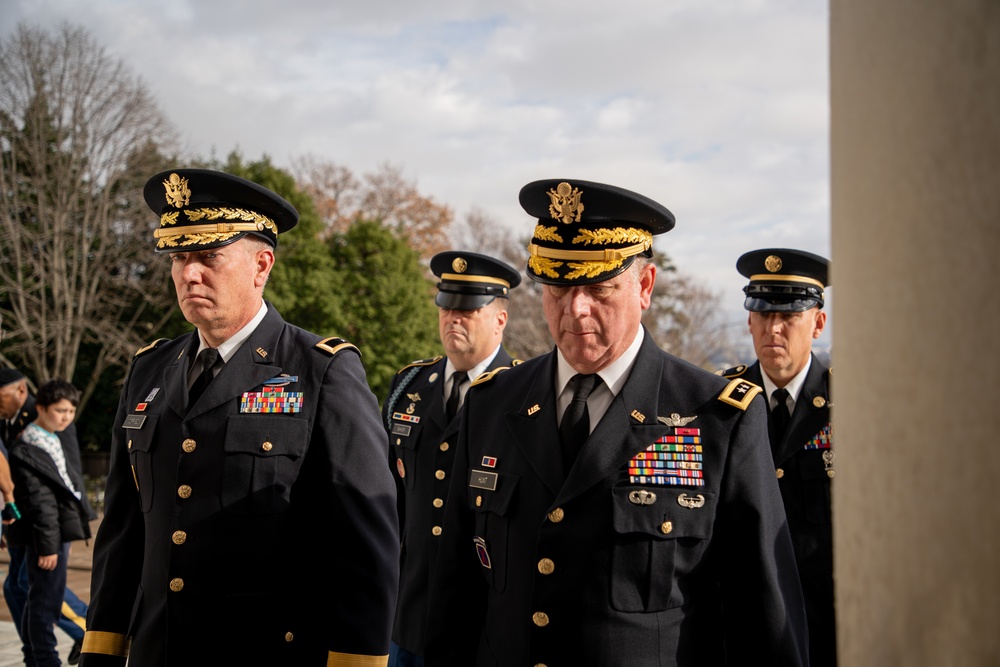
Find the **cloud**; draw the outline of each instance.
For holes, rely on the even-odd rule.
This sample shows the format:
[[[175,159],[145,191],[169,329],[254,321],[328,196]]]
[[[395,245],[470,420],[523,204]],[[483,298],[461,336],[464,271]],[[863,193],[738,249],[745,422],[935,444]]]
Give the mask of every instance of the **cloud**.
[[[365,173],[387,163],[400,167],[422,193],[448,205],[460,216],[475,208],[520,232],[532,225],[516,202],[521,185],[537,178],[566,177],[607,182],[636,191],[663,203],[677,215],[677,227],[656,243],[680,269],[723,295],[727,321],[742,322],[742,277],[735,271],[735,259],[746,250],[767,246],[796,247],[829,256],[829,202],[828,7],[820,0],[673,0],[666,2],[627,0],[488,2],[481,0],[378,0],[359,3],[289,0],[246,3],[236,0],[161,3],[144,0],[6,0],[0,38],[21,21],[53,29],[63,21],[82,26],[144,79],[193,154],[223,156],[236,147],[250,160],[268,154],[279,166],[308,153]]]

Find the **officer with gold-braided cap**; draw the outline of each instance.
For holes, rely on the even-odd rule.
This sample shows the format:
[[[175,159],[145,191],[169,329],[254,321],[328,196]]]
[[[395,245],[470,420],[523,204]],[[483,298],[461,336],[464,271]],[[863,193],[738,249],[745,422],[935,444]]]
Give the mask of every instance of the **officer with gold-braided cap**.
[[[527,274],[541,286],[543,309],[556,349],[474,383],[466,395],[431,595],[426,667],[506,665],[723,665],[742,655],[768,665],[805,665],[805,618],[793,553],[766,440],[766,410],[757,387],[740,380],[728,381],[660,350],[641,322],[655,286],[656,266],[651,262],[653,238],[674,227],[674,214],[654,200],[619,187],[575,179],[551,179],[531,182],[520,190],[520,204],[536,221],[528,249]]]
[[[279,235],[293,229],[299,217],[294,207],[279,195],[251,181],[221,172],[199,169],[172,169],[149,178],[143,194],[159,222],[154,234],[157,252],[169,254],[178,305],[195,330],[170,340],[160,339],[136,351],[123,387],[113,431],[103,519],[95,541],[90,610],[81,656],[82,667],[184,667],[196,665],[386,665],[398,576],[399,538],[393,481],[385,459],[386,439],[376,398],[369,388],[358,348],[339,338],[321,336],[284,321],[263,293],[272,269]]]

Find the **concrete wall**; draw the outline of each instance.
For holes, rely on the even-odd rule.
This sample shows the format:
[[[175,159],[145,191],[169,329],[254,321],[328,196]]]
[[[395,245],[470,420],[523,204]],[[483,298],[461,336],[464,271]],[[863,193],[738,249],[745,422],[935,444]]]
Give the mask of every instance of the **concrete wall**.
[[[833,491],[840,665],[852,667],[1000,665],[1000,308],[1000,3],[996,0],[830,0],[831,38],[832,274],[836,328],[833,386],[837,474]]]

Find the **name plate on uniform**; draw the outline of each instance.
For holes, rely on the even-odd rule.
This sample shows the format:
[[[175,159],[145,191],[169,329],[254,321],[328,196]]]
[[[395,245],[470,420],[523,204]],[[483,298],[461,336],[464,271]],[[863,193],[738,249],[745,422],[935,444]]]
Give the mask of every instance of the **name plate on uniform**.
[[[392,423],[392,434],[407,436],[411,433],[411,425]]]
[[[470,473],[469,487],[493,491],[497,489],[498,473],[474,469]]]
[[[141,429],[146,417],[145,415],[134,415],[134,414],[126,417],[122,425],[123,428],[130,429]]]

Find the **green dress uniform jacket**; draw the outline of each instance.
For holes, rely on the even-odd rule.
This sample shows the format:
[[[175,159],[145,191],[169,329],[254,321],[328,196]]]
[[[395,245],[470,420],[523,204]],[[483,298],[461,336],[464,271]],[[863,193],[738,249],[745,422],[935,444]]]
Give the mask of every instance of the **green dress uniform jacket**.
[[[423,655],[425,639],[424,625],[428,614],[428,593],[444,517],[444,511],[455,453],[460,419],[458,414],[449,424],[447,419],[442,387],[447,359],[442,356],[409,364],[394,376],[383,410],[383,417],[389,433],[389,463],[396,482],[402,546],[400,565],[400,582],[392,639],[399,646],[418,655]],[[485,372],[513,365],[511,357],[502,346]]]
[[[386,663],[369,657],[387,655],[397,585],[399,544],[393,480],[385,464],[386,435],[357,350],[337,339],[326,339],[284,322],[271,303],[264,319],[225,365],[191,409],[186,409],[188,372],[199,342],[196,331],[139,351],[131,364],[115,419],[104,517],[95,540],[92,592],[82,666],[124,665],[125,637],[132,639],[128,664],[144,667],[184,667],[232,665],[293,665],[301,667]],[[261,409],[266,387],[284,394],[269,393],[273,406]],[[118,656],[86,652],[95,648]]]
[[[558,434],[555,389],[556,351],[496,374],[490,381],[474,384],[467,394],[434,584],[426,658],[427,667],[470,665],[500,667],[591,665],[639,667],[741,665],[807,665],[805,617],[792,548],[766,439],[766,410],[757,388],[742,381],[730,382],[659,350],[645,330],[641,349],[626,382],[581,449],[567,477],[563,476]],[[679,485],[656,484],[633,472],[653,464],[640,459],[655,442],[688,442],[687,437],[698,438],[686,463],[700,463],[701,486],[692,478]]]
[[[773,447],[774,463],[791,535],[806,605],[810,642],[810,660],[812,667],[836,667],[836,643],[834,598],[831,488],[834,470],[830,408],[830,370],[813,355],[809,370],[782,440]],[[726,377],[740,377],[762,386],[761,365],[757,362],[749,367],[740,367],[723,372]]]

